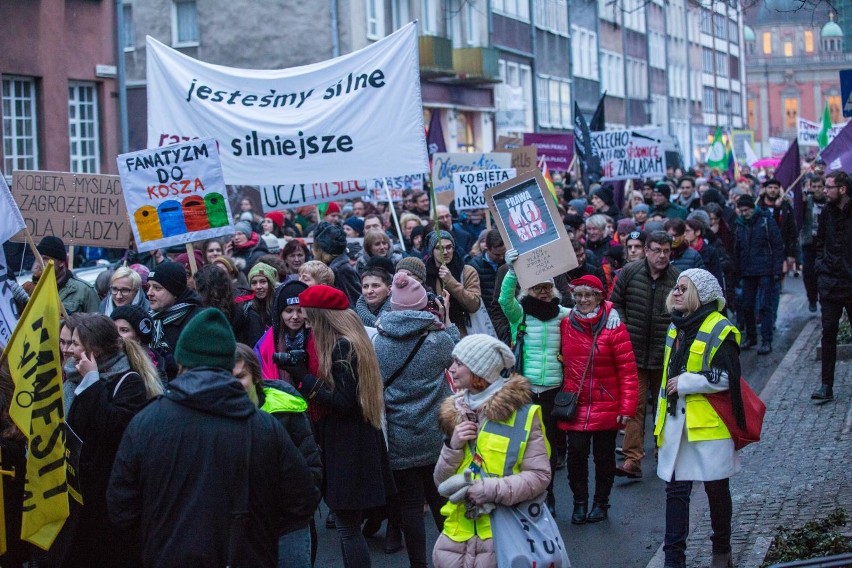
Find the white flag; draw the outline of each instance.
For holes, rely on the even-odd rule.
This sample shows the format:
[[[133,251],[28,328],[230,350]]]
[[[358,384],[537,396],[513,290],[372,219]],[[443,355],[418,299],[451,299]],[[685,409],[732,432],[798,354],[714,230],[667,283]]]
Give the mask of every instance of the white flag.
[[[745,161],[746,165],[750,166],[758,160],[758,158],[753,149],[749,141],[744,139]]]
[[[25,228],[25,224],[18,206],[12,196],[8,185],[1,171],[0,174],[0,218],[3,222],[0,226],[0,244],[8,240],[17,233]]]
[[[15,276],[8,273],[5,257],[2,247],[0,247],[0,351],[6,346],[18,321],[18,311],[9,282]]]

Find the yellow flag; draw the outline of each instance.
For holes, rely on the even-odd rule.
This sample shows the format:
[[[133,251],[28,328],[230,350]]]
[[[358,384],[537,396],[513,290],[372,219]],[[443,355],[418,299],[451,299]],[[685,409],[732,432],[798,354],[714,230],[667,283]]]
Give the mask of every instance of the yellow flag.
[[[51,260],[45,268],[6,348],[15,390],[9,413],[11,418],[29,440],[21,538],[45,550],[49,549],[69,514],[69,498],[66,475],[64,413],[59,345],[60,303],[53,263]]]

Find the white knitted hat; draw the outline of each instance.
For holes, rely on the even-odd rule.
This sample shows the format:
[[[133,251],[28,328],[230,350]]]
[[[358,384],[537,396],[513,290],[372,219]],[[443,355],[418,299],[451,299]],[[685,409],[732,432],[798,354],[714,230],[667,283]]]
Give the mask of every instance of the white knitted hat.
[[[465,337],[453,349],[452,355],[474,374],[491,383],[498,379],[504,369],[512,367],[516,361],[512,352],[503,342],[485,334],[473,334]]]
[[[723,290],[717,279],[708,271],[703,269],[693,268],[681,272],[678,277],[684,277],[690,280],[696,288],[698,292],[699,302],[703,305],[715,300],[717,301],[719,310],[723,310],[726,304]]]

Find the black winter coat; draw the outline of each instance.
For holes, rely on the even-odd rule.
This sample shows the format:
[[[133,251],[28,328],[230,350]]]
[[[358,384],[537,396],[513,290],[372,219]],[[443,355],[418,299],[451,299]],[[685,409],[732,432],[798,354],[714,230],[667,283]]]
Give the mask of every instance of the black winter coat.
[[[319,388],[314,399],[331,411],[315,424],[317,439],[323,454],[324,470],[324,499],[332,510],[360,510],[384,506],[395,492],[385,441],[382,432],[364,420],[358,397],[358,377],[353,371],[357,366],[357,357],[353,355],[351,365],[347,361],[351,346],[348,340],[340,339],[334,349],[332,371],[334,389],[324,385]],[[310,392],[319,379],[309,374],[302,379],[301,393]]]
[[[735,264],[739,277],[775,276],[782,274],[785,252],[781,234],[776,223],[767,211],[757,208],[751,219],[747,220],[742,217],[738,218],[736,225]]]
[[[358,299],[361,295],[361,287],[360,278],[355,268],[350,264],[348,255],[344,253],[332,260],[328,267],[333,271],[335,277],[334,286],[345,293],[350,301],[350,308],[354,310]]]
[[[818,279],[818,288],[820,296],[834,301],[849,300],[852,296],[852,202],[848,202],[843,209],[833,204],[826,205],[820,216],[815,244],[816,254],[815,268]]]
[[[110,517],[118,525],[138,532],[143,538],[143,566],[160,568],[175,567],[221,568],[227,565],[229,533],[237,489],[247,482],[249,494],[247,537],[243,543],[244,556],[232,566],[274,568],[277,564],[280,518],[310,516],[318,504],[319,496],[307,464],[279,422],[272,416],[256,408],[230,370],[199,366],[172,380],[165,395],[154,400],[131,421],[120,444],[107,495]],[[251,441],[248,474],[243,473],[249,432]]]
[[[789,257],[798,258],[799,248],[799,233],[794,211],[793,206],[786,200],[782,200],[781,205],[777,207],[766,204],[765,198],[762,198],[758,203],[761,209],[766,210],[774,219],[780,231],[784,247],[784,251],[785,257]]]
[[[73,502],[68,546],[64,554],[63,567],[105,567],[140,566],[137,536],[121,529],[109,521],[106,495],[110,477],[121,439],[129,423],[146,403],[147,395],[142,379],[137,373],[130,371],[124,354],[119,357],[121,365],[112,365],[122,370],[115,372],[109,370],[101,371],[98,379],[74,398],[67,419],[67,424],[82,441],[79,468],[79,476],[83,505]],[[80,385],[87,383],[86,375]]]
[[[492,301],[495,297],[495,284],[497,272],[502,264],[495,269],[489,261],[485,259],[486,252],[471,259],[467,264],[473,267],[479,275],[480,283],[481,299],[485,306],[491,305]],[[499,295],[499,290],[496,294]]]
[[[671,321],[671,316],[665,305],[666,297],[676,284],[680,270],[671,264],[665,272],[653,281],[647,260],[636,260],[623,267],[617,279],[610,299],[626,326],[631,339],[637,367],[641,369],[662,369],[664,349],[668,327]]]

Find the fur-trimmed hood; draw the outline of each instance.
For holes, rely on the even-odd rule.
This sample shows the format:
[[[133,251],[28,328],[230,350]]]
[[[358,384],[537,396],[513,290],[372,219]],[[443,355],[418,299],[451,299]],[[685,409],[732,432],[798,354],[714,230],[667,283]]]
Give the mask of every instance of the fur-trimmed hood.
[[[479,409],[478,414],[480,421],[489,420],[500,422],[508,420],[515,411],[531,401],[531,392],[529,380],[524,376],[517,374],[513,374],[502,388],[497,392]],[[445,435],[450,436],[456,425],[465,420],[460,410],[460,405],[456,402],[463,396],[465,391],[460,391],[442,401],[439,420],[441,430]]]

